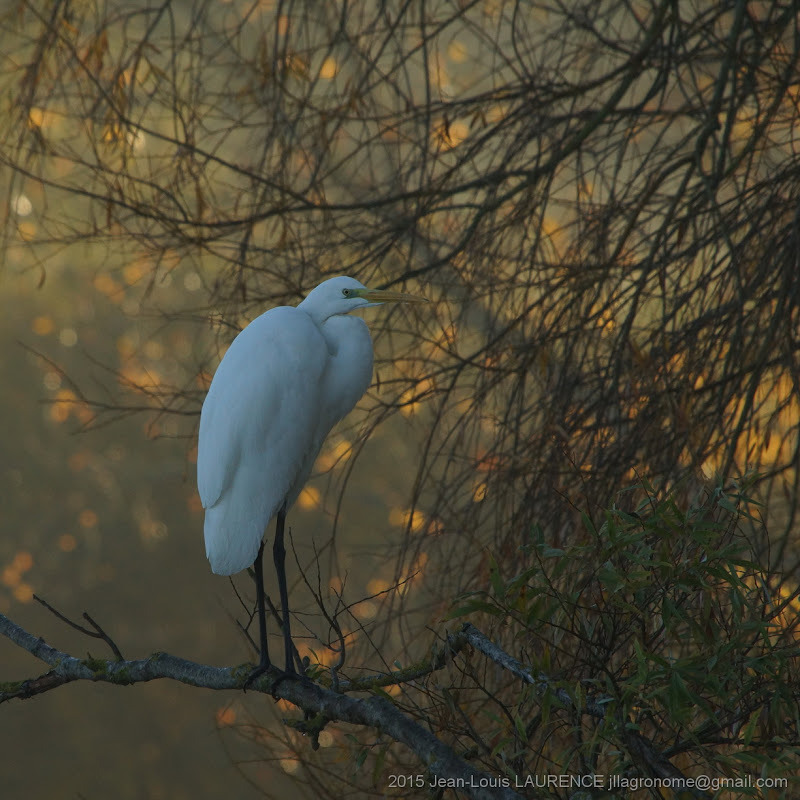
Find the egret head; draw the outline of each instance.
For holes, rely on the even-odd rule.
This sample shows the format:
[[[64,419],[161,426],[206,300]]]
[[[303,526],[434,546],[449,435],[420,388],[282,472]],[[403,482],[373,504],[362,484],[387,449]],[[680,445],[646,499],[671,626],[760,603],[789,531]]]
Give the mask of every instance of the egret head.
[[[343,276],[329,279],[316,286],[298,306],[320,322],[332,316],[346,314],[356,309],[379,305],[392,302],[422,303],[427,301],[423,298],[398,292],[370,289],[355,279]]]

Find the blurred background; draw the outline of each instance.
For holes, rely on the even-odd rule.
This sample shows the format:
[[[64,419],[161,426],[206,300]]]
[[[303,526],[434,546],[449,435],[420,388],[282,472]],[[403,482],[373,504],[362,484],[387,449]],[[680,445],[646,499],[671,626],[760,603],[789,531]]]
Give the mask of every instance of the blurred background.
[[[194,421],[123,419],[87,432],[96,417],[69,386],[97,379],[96,362],[118,364],[136,355],[146,360],[149,380],[180,358],[190,358],[197,343],[180,331],[142,341],[142,326],[120,308],[123,290],[111,297],[96,288],[93,277],[65,267],[71,278],[36,289],[25,280],[5,282],[2,322],[2,439],[6,453],[0,610],[56,647],[81,656],[112,657],[105,645],[73,631],[32,600],[34,592],[78,624],[85,610],[111,635],[127,658],[139,658],[162,649],[205,664],[230,665],[256,659],[235,624],[247,619],[228,580],[211,574],[202,542],[202,511],[196,491]],[[240,747],[225,734],[238,725],[273,719],[273,701],[253,694],[242,699],[156,682],[142,686],[142,694],[96,685],[76,685],[30,703],[4,705],[1,726],[5,763],[19,765],[6,778],[6,797],[38,797],[54,791],[68,797],[98,797],[110,793],[129,798],[259,796],[238,773],[275,785],[274,765],[263,763],[263,747]],[[373,436],[353,479],[339,525],[335,564],[325,558],[326,577],[353,599],[387,589],[392,574],[385,567],[388,552],[401,540],[403,515],[398,505],[413,467],[413,445],[397,431]],[[322,551],[330,541],[335,500],[322,479],[312,483],[295,507],[290,526],[301,533],[300,553],[305,561],[313,555],[311,537]],[[41,674],[41,664],[8,642],[3,647],[4,677]],[[331,440],[323,457],[340,459],[347,439],[342,433]],[[376,614],[376,604],[366,601],[353,611],[367,621]],[[238,590],[252,600],[248,577],[237,577]],[[174,291],[179,302],[187,291],[182,280]],[[32,352],[46,353],[52,364]],[[35,768],[44,758],[48,770]],[[298,572],[290,554],[290,571]]]
[[[800,319],[797,13],[792,2],[737,3],[601,2],[560,6],[536,2],[314,3],[301,0],[135,3],[82,0],[11,0],[0,13],[2,271],[0,275],[0,437],[3,496],[0,543],[0,612],[72,655],[110,656],[102,644],[66,627],[33,599],[34,592],[74,621],[86,610],[132,659],[162,650],[206,664],[235,665],[255,657],[238,626],[252,597],[246,574],[230,582],[210,573],[202,542],[202,509],[194,487],[198,412],[216,365],[236,332],[271,305],[296,304],[321,279],[339,274],[428,296],[425,308],[364,311],[376,348],[375,382],[357,411],[330,437],[289,521],[298,538],[292,595],[301,653],[331,664],[336,639],[316,608],[312,588],[340,615],[353,675],[421,657],[458,594],[485,587],[494,557],[513,566],[530,531],[543,525],[555,546],[572,540],[581,511],[598,514],[618,491],[646,476],[691,498],[749,476],[764,516],[751,533],[762,564],[779,575],[786,602],[796,602]],[[308,795],[324,796],[327,770],[347,778],[357,773],[345,730],[330,728],[321,739],[326,767],[307,771],[308,743],[276,722],[287,710],[263,697],[230,695],[155,682],[128,688],[79,684],[3,706],[0,720],[5,797],[142,798],[282,797],[303,783]],[[0,642],[2,680],[34,676],[43,666],[6,640]]]

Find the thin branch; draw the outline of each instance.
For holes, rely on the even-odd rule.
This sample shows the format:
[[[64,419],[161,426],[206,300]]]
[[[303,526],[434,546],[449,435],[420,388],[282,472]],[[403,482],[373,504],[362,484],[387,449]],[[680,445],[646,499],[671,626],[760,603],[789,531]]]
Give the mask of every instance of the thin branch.
[[[116,644],[93,618],[86,612],[83,613],[83,618],[95,629],[92,631],[71,620],[53,607],[42,598],[35,594],[32,597],[60,620],[76,630],[88,636],[101,639],[109,646],[118,661],[124,660],[120,650]]]
[[[509,788],[488,788],[492,783],[490,776],[477,770],[458,756],[424,727],[408,718],[383,696],[353,698],[331,691],[304,679],[287,680],[274,668],[248,686],[249,690],[272,694],[328,721],[341,721],[374,728],[412,750],[433,775],[441,779],[457,781],[465,796],[477,800],[521,800],[521,796]],[[0,703],[13,699],[25,699],[74,681],[83,680],[125,685],[165,678],[179,681],[188,685],[217,690],[242,690],[251,672],[250,663],[234,667],[214,667],[193,662],[165,653],[156,653],[145,659],[122,661],[76,658],[52,647],[0,614],[0,633],[51,667],[47,673],[35,679],[0,683]]]

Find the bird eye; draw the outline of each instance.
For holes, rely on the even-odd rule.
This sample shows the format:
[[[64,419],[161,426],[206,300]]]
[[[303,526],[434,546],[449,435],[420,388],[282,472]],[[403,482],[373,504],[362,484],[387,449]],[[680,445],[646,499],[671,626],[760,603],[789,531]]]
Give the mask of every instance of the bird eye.
[[[342,290],[342,293],[344,297],[349,297],[351,292],[349,291],[351,290],[346,288]]]

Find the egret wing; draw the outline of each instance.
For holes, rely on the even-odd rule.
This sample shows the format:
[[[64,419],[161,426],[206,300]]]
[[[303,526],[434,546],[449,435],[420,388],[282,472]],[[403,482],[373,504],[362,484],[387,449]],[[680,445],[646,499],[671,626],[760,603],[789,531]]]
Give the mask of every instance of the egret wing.
[[[253,564],[267,524],[283,503],[316,439],[315,428],[324,399],[321,395],[322,380],[329,357],[325,341],[315,323],[303,310],[283,306],[262,314],[237,336],[219,366],[202,409],[198,448],[198,489],[206,512],[205,527],[206,550],[214,573],[232,574]]]

